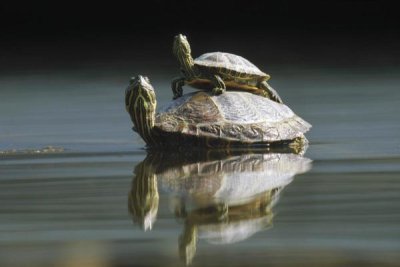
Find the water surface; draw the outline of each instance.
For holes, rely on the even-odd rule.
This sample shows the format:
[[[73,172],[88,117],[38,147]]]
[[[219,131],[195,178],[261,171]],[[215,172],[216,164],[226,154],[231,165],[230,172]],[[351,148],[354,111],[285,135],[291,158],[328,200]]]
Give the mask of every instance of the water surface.
[[[400,106],[399,80],[394,69],[379,73],[365,71],[304,69],[300,72],[284,69],[274,71],[281,74],[270,82],[295,112],[314,126],[307,135],[310,145],[304,156],[295,155],[307,163],[301,168],[285,155],[279,157],[242,155],[232,160],[226,158],[196,158],[190,162],[179,160],[170,166],[168,174],[161,175],[163,168],[150,162],[142,140],[130,129],[131,123],[124,109],[123,93],[132,72],[124,69],[118,73],[106,71],[64,71],[0,77],[0,179],[0,266],[183,266],[189,263],[194,266],[398,266],[400,261],[400,212],[400,126],[399,122]],[[157,211],[145,220],[132,211],[131,200],[146,193],[134,191],[147,184],[147,191],[157,202]],[[172,97],[168,82],[174,75],[172,71],[154,74],[151,78],[161,106]],[[190,260],[182,254],[182,236],[197,236]],[[52,151],[39,151],[48,146],[59,148]],[[144,205],[143,214],[152,210]],[[137,170],[145,165],[145,173]]]

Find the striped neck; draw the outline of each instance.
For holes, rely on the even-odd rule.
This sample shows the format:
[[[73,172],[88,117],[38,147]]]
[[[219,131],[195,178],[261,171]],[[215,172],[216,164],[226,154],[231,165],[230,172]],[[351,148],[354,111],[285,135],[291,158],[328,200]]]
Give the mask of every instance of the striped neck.
[[[133,121],[137,131],[143,139],[147,144],[155,144],[153,130],[155,122],[155,105],[153,106],[149,103],[145,101],[142,97],[138,96],[134,104],[134,116]]]
[[[156,143],[156,137],[154,131],[155,119],[156,107],[157,103],[156,101],[154,92],[146,90],[139,85],[139,89],[131,90],[133,88],[128,88],[126,95],[126,108],[128,112],[135,127],[135,131],[139,134],[148,145],[152,145]]]
[[[194,66],[194,61],[191,55],[182,51],[179,51],[177,54],[177,58],[180,64],[180,66],[185,76],[188,80],[193,79],[199,76],[198,71],[195,65]]]

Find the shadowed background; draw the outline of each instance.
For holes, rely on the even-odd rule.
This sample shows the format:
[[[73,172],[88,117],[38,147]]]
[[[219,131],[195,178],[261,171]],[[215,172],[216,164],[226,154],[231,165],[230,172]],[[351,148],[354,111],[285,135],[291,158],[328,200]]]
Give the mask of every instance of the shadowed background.
[[[35,71],[48,68],[89,68],[95,65],[100,67],[119,68],[129,65],[133,69],[133,63],[152,64],[162,70],[176,66],[171,51],[172,37],[178,33],[186,33],[193,46],[193,54],[198,55],[206,51],[224,50],[242,55],[259,64],[268,64],[267,72],[276,65],[293,65],[327,67],[367,67],[377,71],[384,67],[398,66],[399,50],[399,35],[396,10],[389,1],[322,1],[318,2],[278,1],[160,1],[150,0],[131,4],[115,3],[98,3],[91,5],[79,2],[33,3],[3,2],[0,7],[1,37],[1,71],[11,73],[19,71]]]

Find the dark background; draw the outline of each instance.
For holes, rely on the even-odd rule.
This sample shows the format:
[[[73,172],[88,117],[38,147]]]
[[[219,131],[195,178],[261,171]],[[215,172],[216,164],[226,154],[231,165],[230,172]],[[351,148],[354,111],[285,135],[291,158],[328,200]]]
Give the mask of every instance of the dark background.
[[[149,0],[144,2],[132,1],[128,4],[113,1],[90,4],[75,1],[46,3],[10,1],[0,3],[0,23],[1,27],[0,48],[0,71],[4,73],[29,72],[58,68],[89,68],[95,66],[127,66],[133,62],[140,64],[153,64],[158,62],[157,67],[170,67],[174,61],[171,51],[172,38],[177,33],[185,33],[189,38],[194,56],[209,51],[224,51],[243,55],[255,63],[267,61],[271,64],[283,65],[294,64],[301,66],[331,68],[351,67],[364,68],[382,68],[398,66],[400,37],[397,23],[399,15],[392,1],[323,1],[315,2],[293,1],[187,1],[181,0],[165,1]]]

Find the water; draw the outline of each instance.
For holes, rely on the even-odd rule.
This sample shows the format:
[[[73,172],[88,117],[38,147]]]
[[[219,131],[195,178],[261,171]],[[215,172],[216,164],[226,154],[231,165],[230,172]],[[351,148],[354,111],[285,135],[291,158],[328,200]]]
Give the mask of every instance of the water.
[[[294,70],[282,68],[271,82],[291,108],[314,126],[307,135],[310,145],[304,156],[287,154],[248,154],[203,156],[148,155],[144,149],[144,143],[131,129],[129,117],[124,110],[123,93],[132,71],[125,69],[114,72],[107,70],[66,70],[0,77],[0,203],[0,266],[184,266],[189,263],[193,266],[400,266],[400,234],[400,126],[399,121],[400,105],[399,80],[396,69],[387,71],[311,69]],[[173,70],[151,75],[160,106],[172,97],[168,82],[174,74]]]

